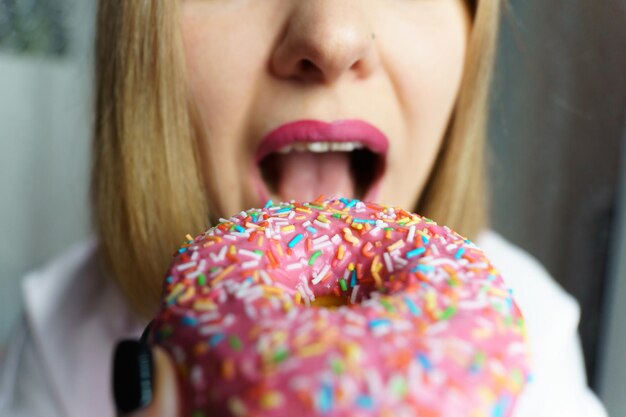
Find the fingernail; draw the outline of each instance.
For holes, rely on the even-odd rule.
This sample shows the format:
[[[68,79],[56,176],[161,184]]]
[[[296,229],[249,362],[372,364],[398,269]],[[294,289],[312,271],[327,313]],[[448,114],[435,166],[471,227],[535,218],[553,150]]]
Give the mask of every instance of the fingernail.
[[[118,412],[123,414],[133,412],[145,407],[151,402],[153,389],[153,362],[152,353],[150,347],[145,343],[132,340],[119,342],[116,347],[114,355],[113,372],[113,390],[116,407]]]

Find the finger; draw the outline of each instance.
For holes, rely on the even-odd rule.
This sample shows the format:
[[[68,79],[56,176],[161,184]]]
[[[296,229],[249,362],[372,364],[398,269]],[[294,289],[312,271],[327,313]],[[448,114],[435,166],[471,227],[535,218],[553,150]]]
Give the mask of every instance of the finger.
[[[167,354],[162,348],[156,347],[153,350],[156,375],[154,395],[152,404],[145,409],[145,414],[143,413],[132,417],[146,417],[169,416],[176,417],[180,415],[178,399],[178,394],[177,377],[173,362]]]
[[[175,417],[179,415],[177,383],[175,370],[172,362],[167,354],[160,348],[151,349],[146,343],[134,341],[123,341],[118,344],[115,353],[113,376],[114,392],[114,397],[118,415],[128,417],[145,417],[170,416]]]

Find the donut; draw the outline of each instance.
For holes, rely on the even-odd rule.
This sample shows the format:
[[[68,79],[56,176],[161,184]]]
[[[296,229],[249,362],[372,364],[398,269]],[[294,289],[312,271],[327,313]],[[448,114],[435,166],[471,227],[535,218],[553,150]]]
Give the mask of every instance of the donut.
[[[523,318],[500,274],[476,245],[447,227],[403,209],[350,199],[321,197],[311,203],[286,202],[240,212],[195,237],[190,236],[176,253],[165,279],[162,303],[149,331],[148,343],[163,347],[175,361],[182,394],[183,415],[196,417],[223,416],[343,416],[435,417],[439,416],[508,417],[529,379],[529,357]]]

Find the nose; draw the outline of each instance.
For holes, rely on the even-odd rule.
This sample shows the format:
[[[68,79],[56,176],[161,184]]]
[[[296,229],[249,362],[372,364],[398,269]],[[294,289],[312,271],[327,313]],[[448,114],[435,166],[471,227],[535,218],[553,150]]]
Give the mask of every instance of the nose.
[[[361,78],[368,76],[375,68],[378,60],[375,44],[375,35],[364,11],[361,0],[295,0],[293,10],[289,16],[285,29],[271,57],[271,68],[276,76],[306,82],[319,82],[330,84],[345,76]]]

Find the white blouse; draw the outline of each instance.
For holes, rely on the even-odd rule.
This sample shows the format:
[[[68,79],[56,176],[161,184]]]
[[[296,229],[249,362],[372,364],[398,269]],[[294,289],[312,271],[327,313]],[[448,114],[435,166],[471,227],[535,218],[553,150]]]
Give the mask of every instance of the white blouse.
[[[9,346],[0,368],[0,415],[4,417],[85,417],[108,417],[114,414],[111,391],[111,355],[118,339],[139,337],[145,324],[135,318],[115,285],[104,277],[95,256],[97,241],[92,239],[72,248],[41,269],[27,275],[23,281],[24,311],[9,341]],[[559,286],[536,260],[492,231],[483,231],[475,241],[484,251],[510,287],[525,318],[532,352],[533,379],[519,400],[513,417],[606,417],[606,412],[587,386],[577,329],[580,313],[577,302]]]

